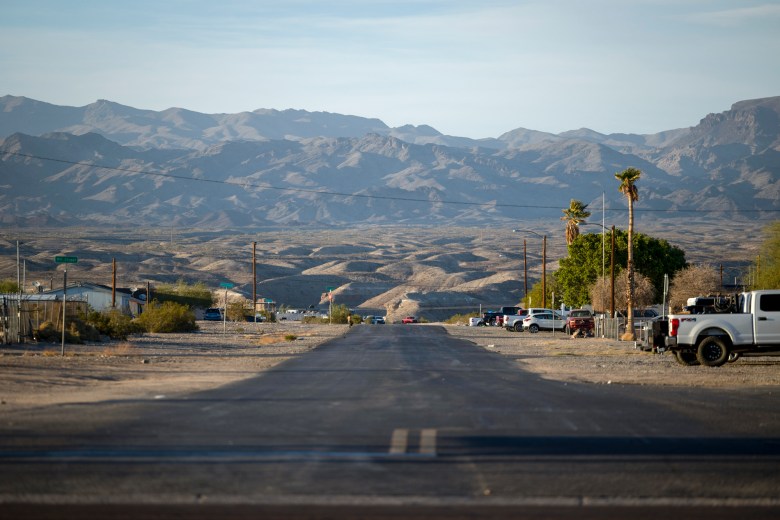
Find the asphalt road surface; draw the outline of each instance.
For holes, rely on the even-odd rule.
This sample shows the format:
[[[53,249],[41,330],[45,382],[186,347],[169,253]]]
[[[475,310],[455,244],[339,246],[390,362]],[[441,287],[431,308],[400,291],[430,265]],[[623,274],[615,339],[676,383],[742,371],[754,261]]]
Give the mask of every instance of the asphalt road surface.
[[[65,405],[4,415],[0,422],[0,517],[7,518],[390,518],[709,518],[779,518],[780,512],[780,400],[774,388],[723,391],[567,383],[547,380],[523,371],[510,359],[448,336],[442,327],[413,325],[378,325],[353,327],[347,335],[246,381],[183,397]]]

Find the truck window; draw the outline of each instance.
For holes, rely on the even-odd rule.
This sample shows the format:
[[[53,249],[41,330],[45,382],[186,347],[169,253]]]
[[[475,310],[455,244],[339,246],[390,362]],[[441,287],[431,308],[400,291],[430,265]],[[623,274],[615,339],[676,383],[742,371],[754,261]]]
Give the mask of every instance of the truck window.
[[[759,307],[761,311],[770,312],[780,312],[780,294],[766,294],[760,296]]]

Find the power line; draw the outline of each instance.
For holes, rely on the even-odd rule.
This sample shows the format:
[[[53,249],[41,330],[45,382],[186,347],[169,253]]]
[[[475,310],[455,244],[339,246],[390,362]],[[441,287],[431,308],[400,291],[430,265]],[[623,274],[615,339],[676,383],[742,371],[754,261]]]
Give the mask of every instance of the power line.
[[[480,207],[498,207],[524,209],[561,209],[561,206],[555,206],[503,203],[421,199],[409,197],[391,196],[357,193],[349,193],[324,190],[276,186],[268,184],[258,184],[242,181],[236,181],[189,177],[184,175],[118,167],[21,153],[1,150],[2,154],[92,168],[166,178],[176,180],[182,180],[234,186],[244,188],[266,189],[297,193],[306,193],[320,195],[406,202],[415,202],[431,204],[456,205]],[[716,213],[720,212],[741,213],[751,213],[780,212],[780,208],[772,209],[729,209],[719,208],[710,210],[704,209],[668,209],[634,208],[634,212],[661,213]],[[626,212],[628,208],[604,208],[605,211]]]

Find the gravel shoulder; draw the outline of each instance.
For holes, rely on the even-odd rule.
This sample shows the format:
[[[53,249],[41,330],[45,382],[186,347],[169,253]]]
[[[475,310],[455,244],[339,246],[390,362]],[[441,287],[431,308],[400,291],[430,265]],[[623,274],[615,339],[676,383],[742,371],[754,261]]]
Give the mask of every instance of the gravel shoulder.
[[[634,343],[600,338],[572,338],[562,333],[541,332],[534,334],[527,332],[516,333],[497,327],[446,326],[450,335],[470,341],[487,350],[515,360],[519,367],[538,374],[546,379],[597,384],[617,384],[725,388],[780,386],[780,356],[745,357],[716,369],[698,366],[686,367],[677,363],[672,353],[658,354],[635,349]]]
[[[293,323],[269,324],[227,324],[202,322],[200,332],[185,334],[142,334],[126,341],[91,345],[66,345],[66,356],[61,356],[60,345],[21,345],[0,347],[0,410],[28,409],[51,405],[112,400],[169,398],[205,390],[252,377],[290,358],[302,355],[316,347],[347,332],[346,325],[316,325]],[[635,349],[632,343],[596,338],[571,338],[560,333],[513,333],[497,327],[447,326],[446,330],[454,337],[469,341],[486,350],[513,360],[520,369],[531,371],[547,379],[595,384],[616,384],[727,388],[780,386],[780,357],[747,357],[719,368],[685,367],[678,365],[671,354],[658,355]]]

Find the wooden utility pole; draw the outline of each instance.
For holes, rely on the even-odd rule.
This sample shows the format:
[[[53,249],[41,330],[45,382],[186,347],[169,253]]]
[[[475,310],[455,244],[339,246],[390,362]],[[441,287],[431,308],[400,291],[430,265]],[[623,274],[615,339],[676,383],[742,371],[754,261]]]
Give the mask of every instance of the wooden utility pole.
[[[527,253],[526,240],[524,237],[523,242],[523,250],[524,272],[524,299],[528,297],[527,276]],[[528,302],[525,303],[528,304]]]
[[[542,274],[542,282],[543,302],[542,307],[547,309],[546,304],[547,300],[546,293],[546,250],[547,238],[545,234],[543,237],[543,251]]]
[[[256,301],[257,303],[256,292],[257,279],[256,274],[256,247],[257,241],[253,242],[252,257],[252,268],[253,282],[252,291],[253,313],[253,319],[256,323],[257,320]]]
[[[615,226],[613,225],[611,229],[611,287],[610,310],[610,318],[614,318],[615,310]]]
[[[116,262],[115,258],[112,258],[112,308],[116,308]]]

